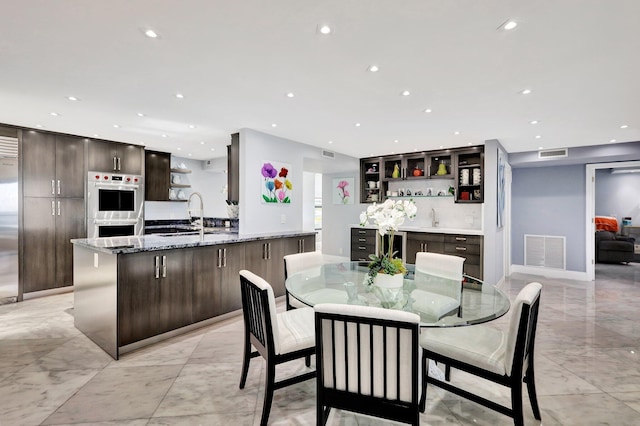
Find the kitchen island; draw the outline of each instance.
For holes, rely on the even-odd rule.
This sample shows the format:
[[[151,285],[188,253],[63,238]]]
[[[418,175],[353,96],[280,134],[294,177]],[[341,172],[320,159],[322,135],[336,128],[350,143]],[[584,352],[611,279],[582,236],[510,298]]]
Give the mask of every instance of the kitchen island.
[[[74,248],[74,308],[75,326],[115,359],[121,354],[213,322],[240,311],[241,301],[238,273],[242,269],[248,269],[270,281],[276,297],[285,294],[283,257],[288,254],[315,250],[315,232],[284,232],[276,236],[270,234],[240,235],[233,233],[207,234],[202,241],[198,235],[154,235],[72,240]]]

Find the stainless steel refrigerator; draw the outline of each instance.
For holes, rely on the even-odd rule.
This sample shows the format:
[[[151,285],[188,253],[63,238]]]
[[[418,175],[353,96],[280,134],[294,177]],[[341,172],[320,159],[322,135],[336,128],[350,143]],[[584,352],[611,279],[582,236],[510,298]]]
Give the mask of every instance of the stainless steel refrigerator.
[[[10,301],[14,301],[18,295],[18,232],[19,228],[18,169],[18,139],[0,137],[0,304]]]

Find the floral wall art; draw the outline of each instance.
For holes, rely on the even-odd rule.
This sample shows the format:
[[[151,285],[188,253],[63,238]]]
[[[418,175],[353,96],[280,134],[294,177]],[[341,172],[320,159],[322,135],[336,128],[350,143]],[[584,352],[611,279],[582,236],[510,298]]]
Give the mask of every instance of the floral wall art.
[[[261,174],[263,182],[262,189],[262,203],[271,203],[290,204],[291,200],[290,195],[293,188],[293,184],[288,177],[289,175],[290,165],[282,163],[278,163],[270,161],[263,161],[261,169]]]
[[[354,178],[338,178],[333,180],[333,204],[354,204]]]

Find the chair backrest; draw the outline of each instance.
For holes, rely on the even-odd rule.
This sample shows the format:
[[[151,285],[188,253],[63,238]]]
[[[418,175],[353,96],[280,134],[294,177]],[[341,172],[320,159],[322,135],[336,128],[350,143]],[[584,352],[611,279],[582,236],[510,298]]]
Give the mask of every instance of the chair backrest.
[[[272,287],[268,282],[259,276],[247,270],[239,271],[241,287],[243,312],[245,326],[251,335],[255,337],[265,350],[275,353],[279,353],[279,337],[277,315],[275,299]],[[262,352],[262,348],[256,347],[257,350],[261,352],[264,357],[268,354]]]
[[[417,403],[418,391],[418,360],[419,316],[408,312],[373,307],[337,304],[319,304],[314,307],[316,314],[316,362],[318,386],[318,393],[323,389],[342,391],[359,396],[384,398],[388,400],[409,404]]]
[[[311,252],[299,253],[285,256],[284,257],[285,278],[301,271],[317,267],[319,272],[319,268],[324,262],[322,252],[318,251]]]
[[[541,283],[533,282],[528,284],[520,291],[512,305],[512,311],[506,344],[505,365],[507,375],[518,374],[522,375],[524,366],[528,359],[529,354],[533,352],[539,307],[539,299],[542,287]]]
[[[448,296],[460,301],[461,297],[461,290],[463,275],[463,266],[466,259],[458,256],[427,252],[418,252],[416,255],[415,268],[415,279],[417,287],[432,292]]]

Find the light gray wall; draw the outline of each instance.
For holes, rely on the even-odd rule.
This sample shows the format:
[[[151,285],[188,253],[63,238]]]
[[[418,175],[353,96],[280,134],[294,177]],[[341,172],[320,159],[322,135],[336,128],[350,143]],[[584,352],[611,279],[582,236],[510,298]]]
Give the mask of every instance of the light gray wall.
[[[497,190],[498,150],[505,152],[503,147],[496,139],[485,141],[484,174],[484,210],[483,219],[484,241],[483,278],[485,282],[494,285],[498,283],[504,276],[504,228],[497,228]],[[505,153],[505,161],[507,157]]]
[[[322,157],[320,148],[289,140],[249,129],[240,129],[240,169],[239,186],[240,190],[239,229],[240,234],[273,233],[304,230],[304,206],[313,202],[313,193],[303,194],[303,172],[336,173],[341,170],[350,171],[356,176],[360,161],[357,158],[336,154],[334,159],[327,159]],[[260,172],[264,161],[269,161],[290,164],[289,178],[293,185],[290,204],[267,204],[262,202],[262,192],[263,179]],[[332,250],[337,250],[331,243],[325,248],[328,239],[333,236],[326,229],[335,234],[348,233],[347,224],[357,221],[357,216],[339,214],[334,216],[331,208],[324,211],[331,199],[323,199],[323,254],[337,254]],[[281,224],[283,214],[286,222]]]
[[[640,225],[640,173],[612,174],[610,169],[596,169],[595,196],[595,215],[613,216],[617,218],[620,226],[623,217],[632,217],[632,221],[636,226]]]
[[[566,236],[566,269],[570,271],[586,272],[585,257],[585,228],[586,206],[585,165],[569,165],[539,168],[513,168],[512,199],[512,263],[516,265],[524,265],[524,234]]]
[[[359,165],[359,160],[355,169],[353,164],[350,170],[333,174],[323,174],[323,183],[322,187],[323,201],[323,229],[322,252],[325,254],[350,257],[350,226],[359,224],[359,214],[367,208],[370,204],[362,204],[358,202],[360,198]],[[354,178],[354,188],[350,192],[351,196],[354,197],[354,204],[349,205],[339,204],[333,204],[333,194],[335,189],[332,181],[339,178]]]

